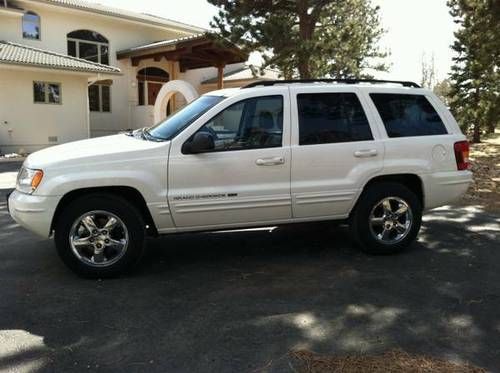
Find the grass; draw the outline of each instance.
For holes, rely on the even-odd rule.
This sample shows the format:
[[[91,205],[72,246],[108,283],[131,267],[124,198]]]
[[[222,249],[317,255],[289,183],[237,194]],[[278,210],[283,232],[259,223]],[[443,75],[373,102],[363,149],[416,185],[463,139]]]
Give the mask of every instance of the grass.
[[[362,355],[338,356],[323,356],[307,351],[294,351],[290,353],[292,370],[301,373],[486,373],[484,369],[472,366],[466,363],[457,363],[421,355],[412,355],[400,350],[392,350],[380,355]]]

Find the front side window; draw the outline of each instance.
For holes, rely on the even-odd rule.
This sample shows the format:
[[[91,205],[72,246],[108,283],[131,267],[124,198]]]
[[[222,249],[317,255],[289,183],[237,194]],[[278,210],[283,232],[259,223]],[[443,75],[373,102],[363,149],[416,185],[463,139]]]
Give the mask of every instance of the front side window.
[[[23,38],[27,39],[40,40],[40,18],[35,12],[27,11],[23,16],[22,22],[22,26]]]
[[[369,123],[357,95],[353,93],[313,93],[311,94],[298,94],[297,100],[299,119],[299,145],[308,145],[373,140]]]
[[[209,133],[213,136],[215,145],[214,151],[240,150],[261,148],[278,147],[282,146],[283,122],[283,97],[279,95],[277,96],[268,96],[252,98],[241,101],[230,106],[218,114],[202,127],[198,132],[205,132]]]
[[[109,86],[100,84],[95,84],[88,87],[89,101],[89,110],[93,112],[111,112],[110,95],[111,95]]]
[[[67,34],[67,43],[68,55],[107,65],[109,65],[109,42],[104,36],[96,32],[88,30],[78,30]]]
[[[401,137],[438,135],[447,134],[447,131],[443,122],[438,114],[424,95],[399,94],[373,93],[370,96],[376,107],[381,117],[387,132],[388,136],[392,138]]]
[[[33,85],[34,103],[50,104],[61,104],[61,86],[59,83],[39,82],[34,82]]]

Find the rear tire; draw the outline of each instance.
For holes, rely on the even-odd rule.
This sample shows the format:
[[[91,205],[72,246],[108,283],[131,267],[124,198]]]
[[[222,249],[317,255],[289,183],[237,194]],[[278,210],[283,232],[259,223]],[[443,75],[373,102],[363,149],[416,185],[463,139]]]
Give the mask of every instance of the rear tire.
[[[65,207],[59,216],[55,224],[55,245],[60,258],[68,267],[80,276],[87,278],[106,278],[115,277],[128,271],[142,256],[145,244],[145,224],[141,214],[135,207],[124,199],[110,194],[93,194],[78,198]]]
[[[369,186],[362,194],[351,216],[350,228],[352,236],[364,252],[375,255],[385,255],[397,253],[407,248],[416,238],[421,226],[422,210],[421,202],[414,192],[402,184],[387,182],[381,182]]]

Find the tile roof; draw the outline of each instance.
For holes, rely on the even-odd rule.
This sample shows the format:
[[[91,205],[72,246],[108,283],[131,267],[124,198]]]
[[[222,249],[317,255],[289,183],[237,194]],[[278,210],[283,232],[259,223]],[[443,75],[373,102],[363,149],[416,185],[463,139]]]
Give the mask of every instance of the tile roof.
[[[187,24],[180,22],[157,16],[143,13],[139,13],[122,9],[106,6],[96,3],[89,2],[81,0],[29,0],[33,2],[42,3],[80,10],[113,17],[139,22],[162,27],[178,29],[180,31],[184,31],[189,33],[206,31],[203,28]]]
[[[192,35],[178,38],[159,41],[138,46],[119,51],[117,53],[118,59],[121,56],[129,54],[133,52],[137,52],[152,49],[173,45],[183,42],[187,41],[191,41],[207,37],[207,33],[200,33]]]
[[[66,70],[78,72],[98,73],[119,74],[121,69],[115,67],[101,64],[74,57],[69,56],[45,50],[35,48],[28,46],[0,40],[0,64],[7,64],[36,67],[59,70]]]
[[[247,65],[240,68],[226,72],[223,75],[224,81],[229,82],[229,81],[246,80],[274,80],[279,79],[280,75],[278,71],[270,69],[264,69],[264,75],[261,75],[259,69],[255,67],[256,71],[256,75],[254,75],[253,67]],[[217,83],[218,78],[214,77],[206,80],[200,84],[212,84]]]

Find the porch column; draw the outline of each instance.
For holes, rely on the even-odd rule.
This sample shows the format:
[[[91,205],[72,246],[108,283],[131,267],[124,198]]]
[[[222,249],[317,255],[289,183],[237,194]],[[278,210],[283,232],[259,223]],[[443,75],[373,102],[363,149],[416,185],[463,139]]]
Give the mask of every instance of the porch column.
[[[224,66],[224,64],[219,64],[217,67],[218,71],[217,82],[217,89],[222,89],[223,87],[223,76],[224,70],[223,72]]]

